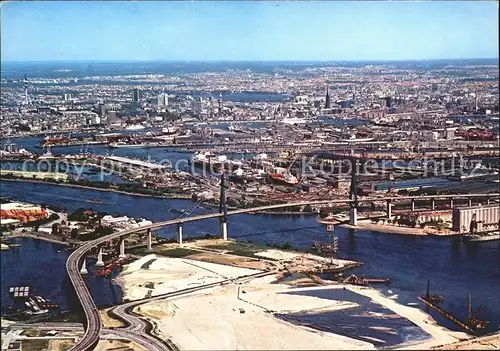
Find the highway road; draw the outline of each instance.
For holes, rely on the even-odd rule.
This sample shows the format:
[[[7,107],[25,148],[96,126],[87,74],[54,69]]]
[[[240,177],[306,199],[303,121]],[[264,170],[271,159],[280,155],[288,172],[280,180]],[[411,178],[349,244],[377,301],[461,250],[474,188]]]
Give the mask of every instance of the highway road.
[[[101,318],[90,293],[79,271],[79,264],[83,256],[91,249],[107,241],[123,237],[131,234],[149,229],[157,229],[165,226],[208,219],[218,218],[224,215],[220,213],[213,213],[165,221],[146,226],[120,231],[85,243],[74,251],[68,258],[66,264],[67,272],[82,306],[85,314],[87,323],[84,335],[79,341],[71,350],[74,351],[82,351],[93,350],[99,339],[99,334],[102,327],[102,323]],[[337,199],[335,200],[327,200],[301,201],[283,204],[262,206],[252,208],[232,210],[227,212],[228,216],[240,214],[295,206],[329,204],[342,204],[354,202],[350,199]],[[474,194],[442,195],[387,197],[359,198],[357,202],[367,202],[393,200],[403,200],[448,199],[452,198],[456,199],[463,198],[494,198],[500,195],[496,193],[494,194]]]
[[[148,335],[144,335],[140,333],[135,333],[129,330],[118,329],[102,328],[100,337],[103,339],[121,339],[133,341],[144,348],[145,350],[152,351],[162,351],[166,350],[166,346],[158,342],[159,346],[152,344],[151,339]],[[50,331],[79,332],[84,330],[83,325],[76,323],[53,323],[49,324],[41,323],[37,323],[33,324],[14,324],[8,327],[13,330],[21,330],[32,329]]]

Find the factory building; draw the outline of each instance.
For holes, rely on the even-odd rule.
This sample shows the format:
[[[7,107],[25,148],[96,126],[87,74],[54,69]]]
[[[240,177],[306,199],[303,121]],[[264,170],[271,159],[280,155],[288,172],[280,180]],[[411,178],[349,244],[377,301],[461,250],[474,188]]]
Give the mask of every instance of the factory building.
[[[19,221],[23,223],[40,219],[47,217],[47,213],[46,209],[36,205],[26,204],[14,202],[9,203],[1,204],[0,220],[9,219],[14,219]]]
[[[481,232],[482,231],[497,229],[499,228],[500,216],[500,206],[496,204],[494,205],[477,206],[467,207],[457,207],[453,209],[452,222],[454,231],[462,233],[470,233],[471,221],[476,221],[477,225],[477,231]]]

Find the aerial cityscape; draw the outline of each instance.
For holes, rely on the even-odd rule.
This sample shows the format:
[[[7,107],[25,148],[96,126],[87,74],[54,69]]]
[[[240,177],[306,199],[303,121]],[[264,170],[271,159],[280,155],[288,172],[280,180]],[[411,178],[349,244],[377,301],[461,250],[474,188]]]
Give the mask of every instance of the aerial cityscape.
[[[395,349],[440,350],[500,349],[500,167],[498,2],[342,2],[124,2],[32,1],[1,4],[0,193],[2,350],[290,350]]]

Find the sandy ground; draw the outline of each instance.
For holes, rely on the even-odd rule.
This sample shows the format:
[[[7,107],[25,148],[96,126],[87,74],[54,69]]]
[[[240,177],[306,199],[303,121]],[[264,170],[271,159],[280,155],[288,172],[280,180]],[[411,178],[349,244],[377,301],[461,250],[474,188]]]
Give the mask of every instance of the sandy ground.
[[[456,235],[456,233],[446,228],[439,230],[435,228],[426,227],[422,229],[423,228],[418,227],[414,228],[403,226],[384,224],[375,224],[370,221],[372,220],[359,220],[357,226],[352,226],[348,224],[340,225],[347,228],[362,229],[382,232],[389,233],[397,234],[414,235],[427,235],[429,234],[445,236],[452,235]]]
[[[260,257],[273,259],[275,260],[294,261],[298,261],[304,259],[318,262],[319,263],[326,263],[330,262],[330,258],[320,256],[302,252],[285,251],[273,249],[269,249],[264,251],[258,252],[254,255]],[[354,261],[344,260],[340,259],[336,259],[335,262],[342,266],[348,264],[357,263]]]
[[[372,220],[359,220],[357,226],[352,226],[348,224],[342,224],[341,226],[349,228],[370,230],[396,234],[417,235],[427,235],[428,228],[421,229],[420,227],[414,228],[394,225],[382,224],[375,224],[370,221]]]
[[[137,312],[155,321],[160,335],[170,340],[182,349],[191,350],[216,349],[220,350],[253,349],[257,350],[280,349],[375,349],[371,343],[286,322],[275,317],[273,313],[317,313],[357,307],[356,303],[302,295],[282,294],[291,291],[322,289],[339,289],[345,286],[338,284],[299,288],[283,284],[276,284],[276,274],[240,283],[232,283],[168,299],[144,304],[137,308]],[[124,287],[124,297],[130,300],[138,299],[148,295],[157,295],[190,287],[245,276],[259,271],[257,270],[183,258],[172,258],[154,255],[148,255],[124,267],[124,271],[115,279]],[[414,323],[432,337],[419,343],[400,345],[400,349],[426,349],[470,339],[466,333],[452,332],[440,326],[427,314],[416,308],[402,305],[371,288],[351,286],[344,287],[369,298],[398,315]],[[259,257],[277,260],[272,262],[298,266],[303,259],[320,264],[329,259],[309,254],[271,249],[255,253]],[[223,262],[229,258],[225,255],[221,255]],[[237,263],[237,258],[231,258],[230,262]],[[201,259],[206,252],[198,254]],[[341,261],[346,265],[352,261]]]
[[[264,296],[272,292],[262,292],[255,294],[249,291],[244,294],[240,292],[240,297],[256,301],[248,302],[238,299],[238,286],[234,284],[191,295],[187,298],[180,298],[142,305],[141,313],[151,309],[155,311],[162,310],[167,315],[158,321],[159,331],[163,336],[172,340],[180,349],[191,350],[205,350],[209,349],[226,350],[239,350],[243,349],[264,350],[273,350],[312,349],[316,350],[329,349],[374,349],[371,344],[342,336],[318,331],[304,327],[296,326],[278,319],[257,304],[262,303],[274,309],[278,307],[283,311],[297,311],[306,307],[318,306],[310,298],[299,302],[299,298],[274,294],[268,302]],[[339,308],[335,301],[323,300],[319,306],[326,308]],[[271,284],[260,278],[262,284],[268,288],[278,291],[283,289],[282,285]],[[246,290],[246,286],[240,288]]]
[[[274,267],[266,261],[260,260],[234,255],[225,254],[223,255],[215,253],[203,252],[198,254],[190,255],[187,258],[200,261],[221,264],[233,266],[253,269],[265,271]]]
[[[269,349],[374,349],[372,344],[362,341],[289,323],[274,317],[272,313],[316,313],[356,307],[356,302],[340,301],[300,295],[281,294],[284,292],[323,289],[341,289],[342,285],[301,288],[291,288],[281,284],[271,284],[275,277],[267,276],[240,285],[232,284],[198,292],[172,299],[146,304],[141,307],[140,313],[153,318],[157,321],[160,334],[164,337],[170,339],[182,349],[191,350],[217,349],[221,350],[250,349],[260,350]],[[464,333],[452,332],[439,326],[425,313],[415,308],[401,305],[373,289],[348,286],[346,288],[371,298],[375,302],[416,324],[433,337],[417,344],[400,345],[400,349],[424,349],[471,338]]]
[[[143,348],[143,347],[139,345],[134,342],[126,342],[118,340],[100,340],[98,344],[94,350],[97,351],[105,351],[110,350],[123,351],[127,350],[127,351],[131,350],[138,351],[148,351]]]
[[[186,259],[163,257],[155,255],[147,255],[132,263],[124,266],[124,271],[116,278],[116,282],[122,286],[124,293],[124,299],[133,300],[143,298],[150,294],[153,296],[184,289],[191,287],[235,278],[260,272],[259,271],[250,269],[217,264]],[[140,268],[152,260],[154,260],[147,269]]]
[[[64,351],[68,350],[75,344],[73,341],[65,340],[50,340],[49,343],[49,350],[55,350]]]
[[[460,342],[438,347],[433,349],[440,350],[500,350],[500,332],[499,334],[480,337],[472,340]]]
[[[472,337],[465,333],[452,331],[440,326],[427,314],[419,309],[412,307],[402,305],[395,301],[385,296],[375,289],[352,286],[347,287],[353,291],[371,298],[374,301],[386,307],[401,316],[406,318],[420,327],[426,332],[432,336],[432,339],[425,342],[400,348],[401,349],[411,349],[418,350],[427,349],[435,346],[452,343],[463,340],[469,339]]]
[[[106,309],[100,310],[99,312],[101,316],[103,327],[108,328],[115,327],[119,328],[121,327],[125,327],[125,324],[121,321],[117,319],[115,319],[109,316],[107,312],[112,308],[108,308]]]

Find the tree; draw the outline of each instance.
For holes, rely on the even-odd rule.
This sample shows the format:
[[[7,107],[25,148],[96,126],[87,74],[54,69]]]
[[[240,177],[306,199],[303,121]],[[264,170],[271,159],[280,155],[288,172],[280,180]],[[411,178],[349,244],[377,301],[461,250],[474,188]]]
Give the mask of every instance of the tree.
[[[308,204],[304,206],[303,211],[304,212],[313,212],[313,209],[311,205]]]
[[[75,238],[74,239],[78,237],[78,232],[77,228],[73,228],[70,233],[71,238]]]
[[[54,235],[60,234],[60,225],[59,223],[55,223],[52,225],[52,229],[51,234]]]
[[[73,221],[75,221],[84,222],[88,220],[88,217],[86,213],[85,214],[85,209],[81,208],[80,208],[76,210],[68,216],[68,220]]]

